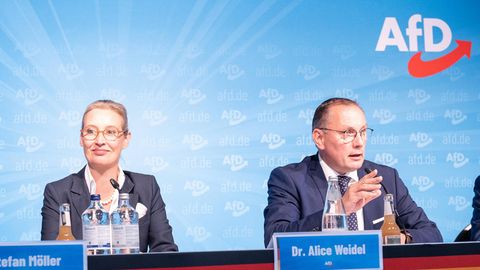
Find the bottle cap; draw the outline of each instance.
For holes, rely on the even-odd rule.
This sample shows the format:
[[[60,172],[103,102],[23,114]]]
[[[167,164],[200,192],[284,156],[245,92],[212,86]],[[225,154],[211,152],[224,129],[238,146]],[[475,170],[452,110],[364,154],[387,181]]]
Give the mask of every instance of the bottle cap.
[[[120,193],[119,198],[121,200],[129,200],[129,193]]]

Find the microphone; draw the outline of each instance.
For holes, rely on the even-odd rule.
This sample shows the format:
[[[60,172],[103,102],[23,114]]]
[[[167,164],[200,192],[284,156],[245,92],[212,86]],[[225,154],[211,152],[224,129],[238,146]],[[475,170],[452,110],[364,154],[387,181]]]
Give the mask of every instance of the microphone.
[[[118,192],[120,192],[119,185],[117,181],[113,178],[111,178],[110,181],[111,184],[114,189],[118,190]]]

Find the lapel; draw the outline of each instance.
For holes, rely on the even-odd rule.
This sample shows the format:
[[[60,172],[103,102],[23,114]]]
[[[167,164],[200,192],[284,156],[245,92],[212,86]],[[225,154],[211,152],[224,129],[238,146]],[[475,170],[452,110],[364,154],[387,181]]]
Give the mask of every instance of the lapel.
[[[125,171],[124,170],[125,177],[125,181],[121,189],[120,188],[120,193],[129,193],[129,201],[130,205],[135,209],[138,201],[138,193],[133,193],[133,192],[135,185],[130,173],[131,172]]]
[[[325,175],[320,165],[318,157],[318,152],[317,155],[311,156],[310,160],[309,160],[307,165],[308,169],[308,174],[311,180],[315,185],[319,193],[320,193],[321,205],[325,204],[326,193],[328,186]]]
[[[72,184],[70,192],[71,196],[72,207],[75,211],[79,218],[85,209],[89,207],[90,201],[90,196],[89,191],[86,184],[84,175],[85,167],[77,173],[72,175],[73,179],[72,180]]]

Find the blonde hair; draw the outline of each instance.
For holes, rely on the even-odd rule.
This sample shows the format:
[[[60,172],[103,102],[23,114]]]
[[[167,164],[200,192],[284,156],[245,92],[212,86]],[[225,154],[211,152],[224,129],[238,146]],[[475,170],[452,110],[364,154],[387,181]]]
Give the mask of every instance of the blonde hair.
[[[91,111],[95,109],[106,109],[111,110],[117,113],[123,118],[123,122],[122,129],[124,131],[128,131],[128,122],[127,111],[125,107],[121,104],[112,100],[97,100],[88,105],[83,115],[82,120],[82,130],[84,127],[84,122],[86,114]]]

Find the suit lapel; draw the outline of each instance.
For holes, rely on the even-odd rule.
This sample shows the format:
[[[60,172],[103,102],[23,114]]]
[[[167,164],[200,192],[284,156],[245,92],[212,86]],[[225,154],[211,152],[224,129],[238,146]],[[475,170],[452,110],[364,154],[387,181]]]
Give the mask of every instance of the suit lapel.
[[[120,193],[129,193],[129,202],[132,207],[135,208],[137,203],[138,203],[138,194],[132,192],[134,188],[135,185],[133,181],[129,172],[125,171],[124,170],[125,177],[125,181],[120,191]]]
[[[320,165],[318,157],[318,153],[317,155],[312,156],[308,164],[308,173],[311,179],[315,185],[319,193],[320,193],[321,205],[324,205],[324,201],[326,197],[326,192],[328,185],[327,181],[326,180],[325,175]]]
[[[86,184],[84,176],[85,167],[76,174],[73,175],[72,186],[70,191],[71,195],[72,207],[74,209],[79,218],[84,210],[89,206],[90,202],[90,195]]]

